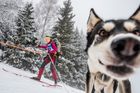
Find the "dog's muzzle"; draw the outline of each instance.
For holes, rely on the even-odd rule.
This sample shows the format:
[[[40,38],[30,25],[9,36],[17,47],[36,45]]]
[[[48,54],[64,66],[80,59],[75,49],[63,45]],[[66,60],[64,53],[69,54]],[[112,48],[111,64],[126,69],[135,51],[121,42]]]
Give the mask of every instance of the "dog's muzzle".
[[[132,60],[138,56],[140,52],[140,41],[135,38],[131,37],[126,37],[124,38],[116,39],[112,41],[111,46],[111,48],[113,52],[115,55],[115,56],[119,57],[120,60],[124,60],[130,62],[132,61],[130,60]]]

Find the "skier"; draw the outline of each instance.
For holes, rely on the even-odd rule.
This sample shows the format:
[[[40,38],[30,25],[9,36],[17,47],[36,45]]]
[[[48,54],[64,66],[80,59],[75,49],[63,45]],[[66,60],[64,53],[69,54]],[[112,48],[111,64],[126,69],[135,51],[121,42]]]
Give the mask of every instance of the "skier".
[[[44,70],[45,66],[52,61],[55,65],[56,59],[56,55],[58,51],[57,45],[55,43],[51,38],[50,36],[46,36],[44,39],[44,41],[48,44],[44,45],[40,45],[37,47],[45,49],[47,53],[48,53],[46,57],[44,57],[44,61],[39,69],[39,71],[37,77],[34,77],[31,79],[40,80]],[[51,68],[50,66],[52,74],[54,81],[55,84],[57,84],[57,80],[58,78],[56,70],[53,64],[51,62],[51,66],[50,64]]]

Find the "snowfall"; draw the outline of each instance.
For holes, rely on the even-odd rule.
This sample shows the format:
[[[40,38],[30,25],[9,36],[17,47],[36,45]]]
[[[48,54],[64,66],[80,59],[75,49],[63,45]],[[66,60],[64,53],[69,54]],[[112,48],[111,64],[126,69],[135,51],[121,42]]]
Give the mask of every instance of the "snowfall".
[[[83,93],[85,92],[71,87],[67,85],[62,82],[60,82],[57,84],[62,86],[61,87],[59,86],[46,86],[46,84],[33,80],[29,78],[26,77],[31,77],[36,76],[36,75],[26,71],[24,71],[20,69],[18,69],[3,63],[0,63],[0,93]],[[140,82],[140,70],[138,70],[136,74],[135,72],[135,76],[134,74],[130,79],[132,86],[132,90],[133,92],[131,93],[140,93],[139,90],[140,92],[140,84],[139,86]],[[42,78],[41,80],[49,84],[53,84],[54,82],[45,78]],[[8,72],[4,71],[4,69],[8,71],[10,72]],[[12,74],[15,73],[17,74]],[[15,75],[18,74],[20,75]],[[18,76],[21,75],[23,76]]]

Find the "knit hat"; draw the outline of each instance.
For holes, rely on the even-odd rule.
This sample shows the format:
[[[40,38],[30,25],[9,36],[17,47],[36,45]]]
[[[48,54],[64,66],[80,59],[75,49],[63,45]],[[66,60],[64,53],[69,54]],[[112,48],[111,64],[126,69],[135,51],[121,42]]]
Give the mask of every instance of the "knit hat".
[[[51,36],[47,35],[44,37],[50,37],[51,39]]]

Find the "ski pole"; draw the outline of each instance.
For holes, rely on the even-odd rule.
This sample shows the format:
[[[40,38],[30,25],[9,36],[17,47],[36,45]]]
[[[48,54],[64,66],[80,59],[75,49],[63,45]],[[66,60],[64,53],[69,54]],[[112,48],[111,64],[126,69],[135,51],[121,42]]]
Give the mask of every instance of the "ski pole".
[[[51,62],[54,67],[54,69],[55,69],[58,76],[58,77],[62,83],[63,83],[63,82],[60,75],[58,74],[58,70],[56,68],[55,64],[54,64],[52,59],[49,53],[48,52],[49,59],[50,57]],[[66,91],[68,92],[66,93],[70,93],[66,87],[67,86],[62,85],[64,86]]]
[[[57,70],[55,65],[49,53],[48,54],[48,55],[51,60],[51,62],[54,67],[54,69],[55,69],[59,79],[60,79],[60,77],[58,73],[58,70]]]

